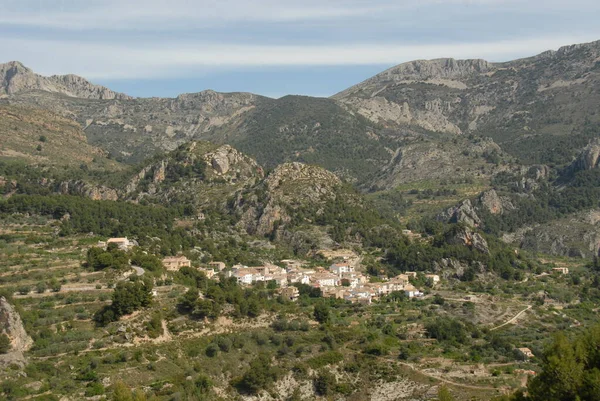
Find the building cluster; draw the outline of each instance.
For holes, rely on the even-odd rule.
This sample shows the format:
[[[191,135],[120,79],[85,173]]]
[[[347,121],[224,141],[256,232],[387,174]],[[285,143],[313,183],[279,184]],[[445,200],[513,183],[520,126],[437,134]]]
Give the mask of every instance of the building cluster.
[[[327,268],[321,267],[305,268],[303,262],[292,260],[281,260],[281,266],[270,264],[266,264],[262,266],[250,267],[242,265],[236,265],[228,270],[223,262],[210,262],[206,268],[199,268],[209,279],[214,277],[219,273],[223,271],[226,277],[233,277],[242,285],[250,285],[260,282],[266,283],[271,282],[275,283],[281,296],[293,300],[297,299],[299,295],[298,288],[293,284],[302,284],[320,289],[324,297],[331,297],[359,303],[370,303],[392,293],[402,293],[409,298],[419,297],[424,294],[411,283],[410,279],[417,276],[417,272],[407,272],[390,279],[383,279],[377,282],[370,282],[369,277],[362,273],[356,271],[352,264],[347,261],[332,264]],[[191,267],[191,261],[184,256],[176,256],[163,259],[163,266],[170,271],[177,271],[183,267]],[[429,274],[425,276],[430,279],[434,285],[440,280],[439,275]]]
[[[267,282],[272,281],[276,283],[282,296],[293,300],[298,297],[298,291],[296,287],[291,287],[296,283],[308,285],[321,290],[324,297],[332,297],[353,302],[367,303],[394,292],[401,292],[410,298],[423,296],[421,292],[410,283],[410,277],[416,276],[416,272],[410,272],[385,281],[371,283],[366,275],[356,271],[348,262],[335,263],[327,268],[319,267],[308,269],[303,267],[300,262],[289,260],[282,260],[285,268],[270,264],[259,267],[250,267],[237,265],[227,272],[228,276],[236,278],[241,285],[250,285],[257,282]],[[434,283],[439,282],[439,275],[428,275]]]

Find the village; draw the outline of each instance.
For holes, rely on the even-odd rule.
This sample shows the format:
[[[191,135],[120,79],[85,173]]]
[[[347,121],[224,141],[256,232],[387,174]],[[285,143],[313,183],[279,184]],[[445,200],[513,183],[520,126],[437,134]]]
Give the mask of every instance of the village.
[[[302,261],[289,259],[281,260],[278,265],[270,263],[251,267],[239,264],[229,267],[224,263],[217,261],[209,262],[206,267],[198,267],[208,278],[218,280],[221,274],[227,277],[235,277],[238,283],[243,286],[249,286],[259,283],[273,283],[282,297],[292,301],[298,300],[299,293],[298,285],[306,285],[320,289],[323,297],[341,299],[354,303],[369,304],[383,296],[395,293],[402,293],[408,298],[415,298],[424,296],[422,291],[411,284],[411,278],[417,278],[417,272],[407,272],[392,278],[378,277],[376,281],[358,270],[360,259],[351,251],[344,250],[332,251],[322,250],[320,254],[327,259],[340,260],[326,267],[319,266],[310,268],[304,267],[307,263]],[[192,261],[184,255],[166,257],[162,261],[164,267],[167,271],[174,272],[184,267],[192,267]],[[105,249],[112,244],[121,250],[128,251],[137,244],[127,238],[111,238],[106,241],[99,241],[97,246]],[[434,285],[440,281],[439,275],[426,273],[425,277]]]
[[[303,262],[295,260],[281,260],[280,265],[266,264],[262,266],[250,267],[238,264],[229,268],[222,262],[210,262],[206,268],[199,268],[209,279],[218,279],[220,272],[226,277],[235,277],[240,285],[247,286],[262,282],[275,284],[277,290],[282,297],[294,301],[299,297],[298,283],[320,289],[323,297],[331,297],[357,303],[369,304],[373,301],[395,292],[403,293],[407,298],[421,297],[424,293],[411,284],[410,279],[417,276],[417,272],[407,272],[390,279],[380,277],[377,282],[372,282],[368,276],[358,271],[347,261],[342,261],[331,264],[328,268],[323,267],[305,268]],[[176,271],[183,267],[191,267],[191,261],[184,256],[164,258],[163,263],[166,269],[170,271]],[[428,274],[424,276],[434,285],[440,280],[439,276],[434,274]]]

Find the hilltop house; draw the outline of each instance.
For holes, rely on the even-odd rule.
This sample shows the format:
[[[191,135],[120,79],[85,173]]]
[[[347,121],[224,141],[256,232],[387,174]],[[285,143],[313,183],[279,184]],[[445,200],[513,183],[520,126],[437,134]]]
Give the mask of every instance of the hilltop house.
[[[183,256],[178,256],[172,257],[173,256],[164,258],[162,262],[164,267],[169,271],[177,271],[183,267],[191,267],[191,261],[187,257]]]
[[[517,350],[527,359],[532,358],[535,356],[529,348],[522,347],[524,348],[517,348]]]
[[[106,241],[106,242],[101,241],[98,243],[98,247],[99,246],[105,245],[102,247],[107,248],[112,244],[115,244],[119,250],[120,249],[126,251],[132,248],[135,244],[135,243],[131,241],[126,237],[124,238],[111,238]]]

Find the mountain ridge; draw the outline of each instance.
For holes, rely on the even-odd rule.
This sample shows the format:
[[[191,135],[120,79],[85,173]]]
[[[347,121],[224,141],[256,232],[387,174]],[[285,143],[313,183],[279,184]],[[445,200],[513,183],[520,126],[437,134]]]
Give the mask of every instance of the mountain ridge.
[[[39,75],[19,61],[10,61],[0,65],[0,95],[12,95],[21,92],[31,90],[42,90],[79,98],[94,99],[119,100],[132,99],[131,96],[113,91],[108,88],[98,85],[93,84],[84,78],[73,74],[45,76]]]

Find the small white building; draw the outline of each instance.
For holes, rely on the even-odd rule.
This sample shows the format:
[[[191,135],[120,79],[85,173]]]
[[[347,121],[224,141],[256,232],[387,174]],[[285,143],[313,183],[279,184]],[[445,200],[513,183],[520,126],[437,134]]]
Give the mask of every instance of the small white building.
[[[320,287],[336,286],[339,282],[338,276],[328,273],[315,273],[310,279],[313,286]]]
[[[334,274],[339,276],[345,273],[349,273],[354,272],[354,268],[349,265],[349,264],[345,262],[343,263],[336,263],[331,265],[329,269],[330,272]]]
[[[431,280],[434,285],[438,283],[439,283],[440,279],[439,275],[433,274],[426,274],[425,277]]]
[[[131,241],[126,237],[122,238],[111,238],[106,241],[106,247],[110,246],[111,244],[115,244],[119,250],[120,249],[126,251],[130,249],[134,246],[134,243]]]
[[[411,285],[407,285],[404,287],[404,291],[407,297],[410,298],[420,297],[423,296],[423,293],[418,290],[418,289]]]

